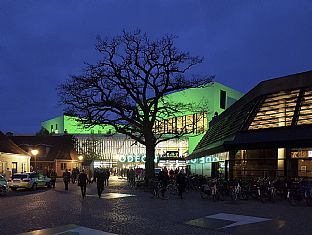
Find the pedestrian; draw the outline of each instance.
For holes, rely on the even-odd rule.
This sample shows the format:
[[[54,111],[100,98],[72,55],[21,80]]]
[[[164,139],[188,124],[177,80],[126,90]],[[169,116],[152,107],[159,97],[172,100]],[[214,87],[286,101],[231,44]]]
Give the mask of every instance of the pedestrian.
[[[54,190],[55,188],[56,179],[57,175],[53,168],[52,167],[50,175],[51,181],[51,188],[52,186]]]
[[[8,167],[5,172],[5,178],[7,181],[11,180],[12,174],[12,172]]]
[[[76,181],[77,176],[77,172],[75,168],[73,168],[72,171],[71,180],[72,178],[72,180],[73,185]]]
[[[186,179],[183,169],[181,169],[179,173],[178,173],[176,177],[176,181],[178,189],[178,194],[181,199],[183,199],[183,196],[182,195],[185,189],[186,185]]]
[[[93,181],[93,180],[91,180],[93,176],[93,178],[94,180],[94,177],[90,168],[89,167],[88,172],[89,184],[94,182]]]
[[[100,169],[99,168],[95,168],[94,171],[93,177],[92,181],[90,177],[91,183],[96,182],[97,178],[97,175]]]
[[[160,181],[161,185],[161,190],[162,198],[165,198],[165,193],[167,190],[168,183],[169,179],[168,172],[166,168],[166,167],[160,171],[158,175],[158,180]]]
[[[133,168],[131,168],[129,172],[129,186],[134,188],[135,186],[135,172]]]
[[[82,170],[78,177],[78,186],[80,186],[83,199],[84,197],[85,199],[86,193],[86,186],[89,181],[87,174],[83,171],[85,170],[83,168]]]
[[[96,180],[98,193],[98,197],[101,198],[101,195],[104,189],[105,173],[103,170],[99,170],[97,173],[97,178]]]
[[[107,168],[104,170],[105,174],[105,180],[104,185],[107,186],[108,186],[109,181],[110,173],[108,168]]]
[[[65,172],[63,174],[63,181],[65,186],[65,190],[68,191],[68,185],[70,181],[70,171],[69,173],[67,169],[65,169]]]

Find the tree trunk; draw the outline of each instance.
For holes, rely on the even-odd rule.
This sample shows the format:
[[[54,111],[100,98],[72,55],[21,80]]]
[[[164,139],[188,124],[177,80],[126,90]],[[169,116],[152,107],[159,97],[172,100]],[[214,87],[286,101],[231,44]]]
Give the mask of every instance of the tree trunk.
[[[147,145],[146,148],[146,154],[145,171],[145,176],[146,182],[148,185],[148,181],[153,178],[155,177],[155,161],[154,163],[155,155],[155,145]]]

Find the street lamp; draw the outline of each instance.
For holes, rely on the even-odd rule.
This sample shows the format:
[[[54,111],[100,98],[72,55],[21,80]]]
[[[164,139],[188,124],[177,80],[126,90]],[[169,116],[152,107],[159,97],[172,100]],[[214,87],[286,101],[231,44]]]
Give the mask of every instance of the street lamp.
[[[78,156],[79,161],[83,161],[83,156],[81,155]]]
[[[82,162],[84,158],[83,155],[79,155],[78,158],[78,159],[80,162],[80,170],[82,167]]]
[[[31,152],[32,156],[34,156],[35,160],[35,171],[37,171],[36,164],[36,157],[39,152],[37,149],[32,149]]]

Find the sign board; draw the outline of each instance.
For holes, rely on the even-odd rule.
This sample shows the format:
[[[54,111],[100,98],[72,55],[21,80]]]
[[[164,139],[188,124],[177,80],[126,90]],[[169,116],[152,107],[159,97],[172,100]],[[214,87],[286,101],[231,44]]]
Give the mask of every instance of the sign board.
[[[215,156],[207,156],[205,157],[204,157],[193,159],[187,161],[188,164],[203,164],[207,163],[218,162],[220,161],[219,157]]]

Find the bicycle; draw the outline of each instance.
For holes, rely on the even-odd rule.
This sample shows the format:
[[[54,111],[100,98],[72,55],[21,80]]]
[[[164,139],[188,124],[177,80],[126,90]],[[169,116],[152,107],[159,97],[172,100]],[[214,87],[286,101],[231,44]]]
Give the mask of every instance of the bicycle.
[[[152,181],[152,191],[153,197],[151,198],[167,199],[169,199],[169,197],[165,194],[167,190],[168,189],[165,189],[163,184],[162,184],[160,180],[159,182],[158,180],[156,181]]]

